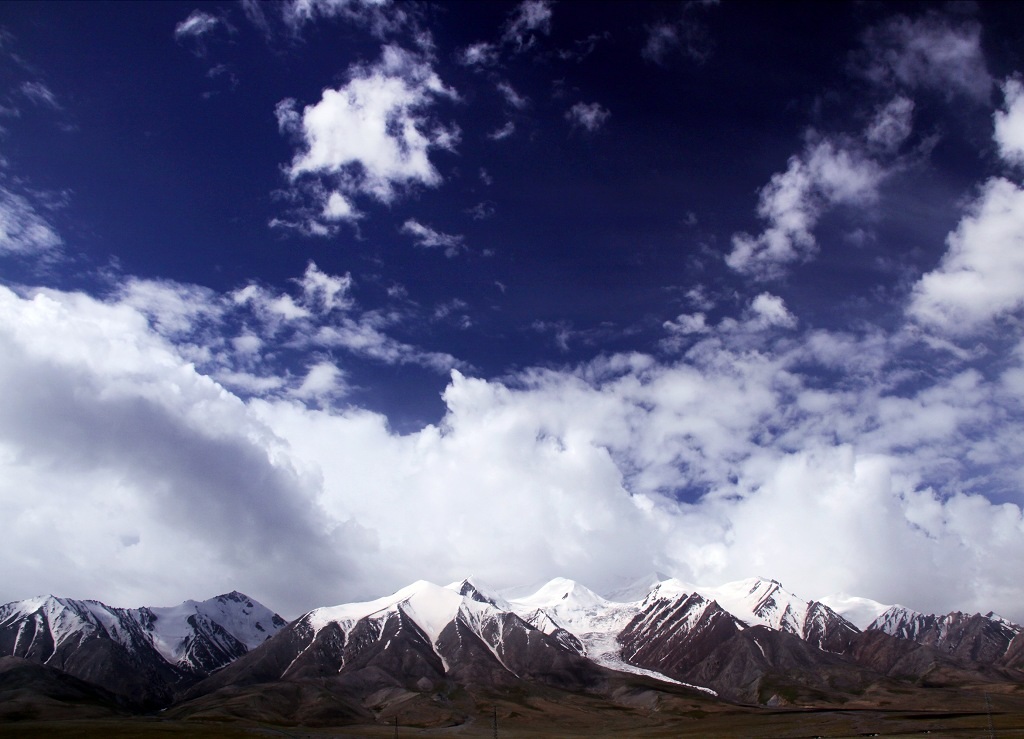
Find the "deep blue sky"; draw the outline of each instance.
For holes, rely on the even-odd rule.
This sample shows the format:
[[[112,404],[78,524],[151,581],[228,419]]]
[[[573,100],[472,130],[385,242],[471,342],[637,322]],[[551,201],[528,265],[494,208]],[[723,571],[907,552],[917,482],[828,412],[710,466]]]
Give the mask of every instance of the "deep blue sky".
[[[949,507],[965,495],[994,516],[1020,510],[1021,465],[1005,456],[1022,429],[1019,398],[1024,284],[1016,195],[1022,160],[1015,86],[1024,67],[1024,14],[1016,4],[476,2],[400,3],[334,0],[257,3],[7,3],[0,10],[0,283],[13,291],[8,325],[63,357],[70,387],[88,375],[98,398],[160,384],[157,369],[96,369],[99,358],[152,341],[140,356],[213,384],[291,452],[266,451],[332,526],[362,526],[385,554],[395,536],[346,495],[401,504],[404,479],[369,479],[328,444],[308,458],[304,440],[337,434],[412,477],[480,465],[523,471],[524,477],[466,473],[465,492],[407,492],[443,510],[466,508],[460,495],[508,500],[532,490],[548,505],[564,487],[583,497],[565,506],[602,508],[604,486],[662,523],[630,524],[609,540],[649,539],[648,524],[666,536],[627,567],[672,570],[690,578],[803,572],[766,543],[720,554],[714,537],[736,538],[759,501],[782,489],[834,489],[807,471],[830,469],[829,454],[850,455],[849,471],[886,459],[889,503],[854,495],[883,520],[927,540],[974,547]],[[472,418],[486,430],[528,428],[477,451],[423,451],[455,440]],[[563,553],[533,561],[527,574],[608,574],[596,560]],[[469,566],[498,580],[515,578],[470,550],[448,562],[418,550],[403,562],[429,561],[437,574]],[[605,481],[580,481],[541,462],[548,439],[568,455],[577,428],[587,453],[569,466]],[[852,574],[837,566],[838,587],[866,587],[889,599],[899,586],[873,565]],[[30,300],[44,293],[67,309],[30,330]],[[268,576],[253,586],[300,604],[318,597]],[[382,575],[364,560],[348,592],[362,592],[376,575],[400,583],[413,564]],[[378,441],[330,425],[372,416],[389,431]],[[152,477],[112,457],[94,470],[123,481]],[[197,424],[195,403],[177,379],[176,423]],[[90,337],[80,320],[104,334],[78,353],[48,330]],[[592,521],[565,537],[587,551],[604,524]],[[989,590],[960,594],[958,604],[1009,596],[998,576]],[[32,459],[23,429],[5,435],[17,459]],[[271,485],[263,507],[272,512],[290,495]],[[921,542],[934,566],[956,552]],[[299,406],[313,419],[303,430],[283,416]],[[82,435],[101,434],[110,422],[99,410]],[[806,504],[792,503],[812,525],[829,528]],[[162,484],[174,492],[182,485],[168,461]],[[685,534],[698,543],[688,552],[669,542]],[[329,215],[331,193],[351,210]],[[249,484],[223,471],[225,490]],[[800,459],[808,479],[786,477]],[[250,444],[264,432],[237,431]]]
[[[75,258],[52,279],[57,286],[89,285],[90,276],[115,261],[123,273],[232,290],[253,279],[282,288],[313,260],[324,272],[353,274],[359,304],[380,310],[395,306],[382,291],[400,285],[416,309],[396,333],[426,349],[448,352],[488,376],[529,365],[573,363],[605,351],[654,350],[665,322],[684,310],[679,293],[700,285],[723,298],[722,311],[732,312],[745,281],[722,264],[733,233],[757,230],[756,192],[794,154],[809,127],[828,134],[856,132],[881,96],[853,70],[865,28],[893,14],[889,7],[568,3],[554,6],[548,33],[536,32],[534,45],[483,69],[458,64],[458,52],[476,41],[498,41],[516,4],[476,3],[407,6],[414,19],[386,38],[407,43],[413,27],[432,32],[434,70],[461,98],[437,102],[430,114],[462,130],[458,146],[431,156],[443,183],[413,187],[388,205],[364,200],[365,218],[329,237],[310,237],[266,227],[285,210],[272,193],[287,186],[281,171],[294,149],[278,130],[273,109],[283,97],[313,105],[323,89],[344,83],[351,64],[376,60],[382,42],[353,21],[327,18],[292,30],[265,7],[272,30],[269,38],[248,20],[241,4],[10,4],[4,11],[9,50],[42,76],[61,110],[26,108],[5,122],[8,171],[40,189],[67,192],[68,206],[55,216]],[[924,92],[912,145],[939,136],[925,162],[910,161],[883,186],[890,197],[871,213],[837,211],[820,223],[820,257],[770,285],[810,326],[847,327],[859,320],[885,321],[903,296],[892,263],[923,271],[935,266],[958,214],[954,207],[984,169],[989,111],[976,103],[945,105],[941,90]],[[445,377],[396,372],[346,357],[340,359],[364,391],[352,396],[359,404],[386,411],[399,425],[439,419]],[[467,251],[447,260],[439,250],[417,250],[398,228],[411,217],[443,233],[463,236]],[[640,55],[651,27],[672,21],[691,34],[657,63]],[[595,132],[570,125],[564,113],[579,101],[596,102],[611,114]],[[175,36],[173,28],[197,8],[219,21],[202,37]],[[472,326],[426,321],[436,305],[461,299]],[[984,38],[995,65],[1016,69],[1008,38]],[[506,81],[529,102],[517,112],[495,88]],[[873,243],[852,249],[842,238],[857,228],[872,232]],[[6,77],[15,85],[32,73],[8,58]],[[486,137],[512,120],[516,133],[501,142]],[[895,290],[891,300],[863,300],[867,289]],[[5,267],[13,280],[31,280],[23,263]],[[484,202],[494,215],[477,221],[466,211]],[[1007,11],[985,6],[977,14],[998,22]],[[560,347],[556,326],[569,333]]]

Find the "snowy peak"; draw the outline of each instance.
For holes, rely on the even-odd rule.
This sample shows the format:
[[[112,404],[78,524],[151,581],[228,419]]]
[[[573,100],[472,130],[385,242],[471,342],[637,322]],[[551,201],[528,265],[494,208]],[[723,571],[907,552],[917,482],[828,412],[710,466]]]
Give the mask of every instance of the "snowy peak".
[[[301,618],[317,633],[331,623],[339,625],[345,633],[360,621],[369,617],[381,618],[401,612],[408,616],[433,640],[456,615],[466,601],[477,603],[453,589],[441,587],[426,581],[420,580],[387,596],[375,600],[315,609]]]
[[[1014,639],[1024,631],[1023,627],[991,613],[986,615],[976,614],[971,615],[955,611],[942,616],[933,614],[923,614],[901,606],[893,606],[880,615],[868,628],[937,649],[956,657],[981,662],[993,662],[1006,656]]]
[[[576,608],[585,609],[606,606],[609,602],[598,594],[573,580],[559,577],[551,580],[545,584],[533,594],[514,599],[512,602],[523,606]]]
[[[124,653],[144,662],[165,663],[190,673],[205,674],[226,664],[261,643],[285,626],[283,619],[241,593],[235,592],[200,602],[188,601],[176,607],[127,609],[108,606],[98,601],[42,596],[0,606],[0,655],[20,656],[48,664],[75,663],[74,653],[89,641],[100,640],[116,645]]]
[[[897,604],[888,608],[869,624],[868,630],[876,630],[900,638],[915,641],[920,631],[936,617],[923,614],[916,611]]]
[[[779,581],[762,578],[751,578],[744,580],[726,584],[714,589],[713,598],[728,611],[750,625],[764,625],[770,628],[802,636],[803,626],[807,614],[808,603],[785,590]]]
[[[704,600],[714,603],[745,626],[765,626],[773,630],[786,632],[827,651],[839,651],[859,629],[823,603],[804,600],[787,591],[778,580],[756,577],[714,586],[699,586],[673,579],[660,582],[652,589],[643,603],[644,608],[654,601],[665,599],[680,599],[690,594],[699,594]]]
[[[622,629],[639,609],[639,603],[620,603],[609,601],[577,582],[564,578],[557,578],[550,581],[532,594],[510,600],[511,607],[523,619],[549,633],[547,626],[564,630],[587,643],[587,634],[613,635]]]
[[[169,662],[194,670],[209,671],[229,662],[263,643],[286,625],[281,617],[242,593],[233,591],[201,602],[189,600],[172,607],[137,609],[136,618],[149,636],[155,649]]]
[[[16,636],[10,645],[0,641],[0,653],[27,657],[43,662],[50,660],[54,653],[65,644],[78,643],[87,638],[99,638],[108,639],[131,650],[138,649],[142,638],[137,622],[128,610],[109,607],[99,602],[56,597],[49,595],[19,601],[0,606],[0,631],[16,630]]]
[[[495,591],[471,578],[466,578],[460,582],[452,583],[446,587],[474,601],[490,605],[501,610],[511,610],[508,602]]]

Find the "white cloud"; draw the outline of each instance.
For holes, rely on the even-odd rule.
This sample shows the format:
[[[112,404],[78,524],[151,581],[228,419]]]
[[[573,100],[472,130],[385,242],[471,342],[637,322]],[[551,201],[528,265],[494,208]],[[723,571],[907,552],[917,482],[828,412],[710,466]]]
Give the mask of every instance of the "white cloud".
[[[958,93],[982,102],[987,101],[991,92],[992,80],[987,70],[981,44],[981,27],[975,20],[960,20],[935,13],[929,13],[915,19],[898,16],[869,30],[865,37],[864,70],[868,77],[879,83],[930,89],[949,96]]]
[[[679,47],[681,43],[678,30],[675,24],[666,22],[659,22],[647,28],[647,39],[641,53],[644,59],[661,65],[669,53]]]
[[[332,191],[327,197],[321,214],[324,219],[328,221],[351,221],[359,219],[362,215],[354,207],[348,198],[338,191]]]
[[[311,339],[313,346],[328,348],[343,348],[357,355],[368,357],[389,364],[408,364],[419,365],[440,372],[446,372],[463,364],[448,353],[424,351],[389,337],[382,330],[383,322],[372,317],[365,317],[361,321],[346,317],[321,327]]]
[[[512,136],[516,130],[515,123],[511,121],[509,121],[500,128],[488,134],[487,137],[492,140],[499,141],[506,139]]]
[[[497,85],[498,92],[500,92],[507,103],[512,107],[518,110],[525,108],[529,103],[529,99],[521,95],[507,82],[502,82]]]
[[[331,399],[344,394],[347,390],[342,373],[333,362],[323,361],[311,366],[301,384],[289,394],[301,400],[312,400],[324,405],[328,404]]]
[[[12,526],[4,559],[4,595],[48,591],[102,598],[114,603],[179,602],[186,591],[213,593],[239,587],[268,600],[309,601],[295,573],[302,571],[330,581],[343,576],[351,549],[341,530],[318,515],[308,479],[284,457],[273,452],[273,434],[247,412],[243,404],[196,370],[150,329],[145,318],[127,305],[104,305],[83,295],[51,292],[26,299],[0,287],[0,342],[3,346],[0,374],[5,391],[0,418],[0,512]],[[284,561],[293,563],[288,574],[279,568]],[[125,536],[138,543],[125,547]]]
[[[256,335],[250,332],[246,332],[230,340],[235,351],[243,355],[256,355],[260,350],[263,345],[263,341]]]
[[[1007,179],[993,178],[986,183],[980,196],[947,240],[949,249],[936,269],[924,275],[915,286],[909,308],[910,315],[920,322],[951,334],[970,333],[994,318],[1020,308],[1024,303],[1024,191]]]
[[[706,314],[702,312],[698,312],[693,314],[681,314],[673,321],[667,321],[662,325],[672,333],[684,334],[684,335],[705,333],[709,331],[710,327],[707,323],[706,318]]]
[[[22,84],[20,89],[23,95],[36,104],[60,111],[62,107],[59,103],[54,93],[43,83],[39,81],[30,81]]]
[[[759,327],[773,327],[794,328],[797,323],[795,316],[787,309],[783,300],[779,297],[766,292],[755,297],[751,304],[750,308],[754,318],[754,323]]]
[[[707,27],[687,12],[694,5],[683,5],[683,17],[675,21],[660,21],[646,27],[647,37],[640,55],[647,61],[661,65],[666,64],[670,58],[677,50],[696,63],[703,63],[710,57],[712,46]]]
[[[367,28],[376,36],[383,37],[407,25],[410,21],[410,15],[402,4],[397,4],[387,0],[289,0],[281,5],[281,11],[284,22],[297,32],[305,25],[321,19],[340,19]]]
[[[465,249],[464,238],[460,235],[454,235],[442,233],[420,223],[413,219],[409,219],[403,224],[401,231],[414,237],[418,246],[426,248],[443,248],[446,256],[450,258],[456,256],[461,250]]]
[[[840,204],[864,206],[873,202],[877,196],[877,188],[886,173],[880,166],[857,152],[838,147],[828,139],[809,145],[802,155],[791,157],[785,172],[776,173],[760,193],[757,213],[768,222],[768,228],[756,237],[743,233],[733,236],[733,248],[726,258],[726,263],[735,270],[758,279],[770,279],[780,276],[788,264],[809,258],[817,248],[813,230],[822,214],[827,208]]]
[[[118,303],[130,306],[149,318],[153,323],[158,333],[164,336],[186,335],[193,332],[201,320],[217,320],[223,315],[224,309],[214,291],[194,285],[189,285],[167,280],[146,280],[131,278],[118,291]]]
[[[506,25],[503,37],[504,41],[513,45],[519,50],[524,50],[532,47],[536,42],[537,34],[550,34],[552,13],[550,1],[546,0],[524,0],[515,9]]]
[[[24,196],[0,185],[0,254],[29,255],[38,255],[57,252],[62,244],[62,240],[54,228]]]
[[[455,92],[444,85],[427,61],[396,46],[384,46],[381,59],[374,65],[353,67],[349,72],[350,82],[337,89],[325,89],[320,101],[297,112],[295,100],[280,101],[275,111],[280,128],[296,137],[301,144],[286,171],[293,183],[312,176],[331,184],[331,188],[314,188],[323,216],[335,220],[352,218],[354,213],[350,198],[354,195],[366,195],[385,203],[392,202],[399,191],[415,185],[434,187],[442,180],[429,155],[434,149],[453,149],[458,137],[457,129],[435,123],[427,112],[438,99],[455,99]]]
[[[465,211],[475,220],[485,220],[493,216],[496,211],[495,203],[491,201],[481,201]]]
[[[889,151],[895,151],[909,136],[912,130],[912,119],[914,108],[913,101],[903,96],[896,96],[885,105],[878,109],[865,134],[868,142]]]
[[[572,125],[580,127],[589,132],[594,132],[603,127],[610,116],[610,112],[598,103],[589,103],[577,102],[566,112],[565,117]]]
[[[883,334],[849,336],[818,330],[751,351],[743,334],[761,326],[794,330],[795,320],[780,297],[764,292],[749,304],[745,323],[710,333],[697,313],[676,323],[697,329],[697,344],[670,364],[641,355],[605,356],[575,368],[523,370],[498,383],[454,373],[443,395],[447,411],[442,423],[399,435],[375,412],[331,406],[346,390],[343,368],[318,353],[335,346],[392,361],[451,367],[455,360],[402,345],[383,333],[392,318],[353,311],[348,280],[309,266],[290,302],[271,290],[249,286],[234,296],[246,311],[229,349],[252,360],[296,341],[288,326],[317,327],[301,377],[217,367],[218,385],[173,340],[195,324],[197,293],[185,286],[137,281],[106,304],[81,294],[44,291],[25,298],[0,287],[0,516],[12,523],[0,562],[7,576],[0,587],[8,600],[45,590],[128,604],[165,602],[238,587],[292,616],[303,608],[375,595],[419,577],[443,581],[473,572],[501,586],[564,574],[599,588],[651,569],[710,583],[757,573],[772,575],[806,598],[839,589],[921,609],[990,608],[1021,619],[1018,564],[1024,556],[1024,526],[1018,504],[993,504],[970,489],[998,481],[1024,438],[1021,361],[991,382],[980,372],[934,370],[919,391],[892,394],[885,376],[898,344]],[[279,314],[281,337],[257,330],[262,310]],[[821,366],[846,378],[826,389],[814,377]],[[243,402],[222,384],[267,397]]]
[[[347,310],[353,307],[353,301],[349,294],[352,287],[352,277],[347,273],[341,276],[330,275],[320,270],[315,263],[309,262],[305,272],[299,283],[303,288],[304,304],[322,315],[335,310]]]
[[[197,9],[192,11],[186,19],[180,22],[175,26],[174,35],[177,40],[190,39],[198,39],[213,31],[222,22],[217,17],[203,11]]]
[[[1000,110],[995,113],[994,120],[995,133],[994,137],[999,149],[1000,154],[1007,162],[1015,164],[1024,164],[1024,86],[1019,79],[1012,78],[1005,81],[1002,87],[1004,95],[1004,102],[1005,110]]]
[[[236,305],[249,307],[259,318],[271,325],[271,332],[282,322],[294,321],[310,318],[313,314],[308,308],[295,302],[291,295],[285,294],[274,296],[263,287],[252,283],[235,291],[229,296]]]
[[[499,56],[499,52],[498,48],[495,44],[487,42],[478,42],[467,47],[459,52],[456,57],[458,62],[464,66],[479,66],[481,67],[492,66],[497,63]]]

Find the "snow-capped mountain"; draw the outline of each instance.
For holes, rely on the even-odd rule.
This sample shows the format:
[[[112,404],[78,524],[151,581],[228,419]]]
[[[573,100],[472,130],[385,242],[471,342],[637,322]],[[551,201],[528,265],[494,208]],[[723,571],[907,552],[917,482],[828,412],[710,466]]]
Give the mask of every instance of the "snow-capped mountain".
[[[42,597],[0,606],[0,656],[9,655],[59,669],[128,698],[136,705],[168,705],[184,694],[193,706],[215,706],[244,690],[258,696],[303,695],[284,718],[305,722],[308,710],[366,717],[419,696],[434,706],[441,697],[481,690],[503,695],[558,691],[607,699],[647,690],[758,703],[845,700],[893,680],[927,684],[1024,679],[1024,628],[991,613],[931,615],[850,596],[807,601],[785,590],[778,581],[757,577],[710,587],[654,576],[619,589],[616,600],[563,577],[525,590],[497,591],[471,578],[444,587],[421,580],[379,599],[313,609],[289,625],[268,609],[237,592],[167,608],[117,609],[98,602]]]
[[[189,671],[207,674],[231,662],[260,644],[286,625],[283,619],[266,607],[241,593],[235,591],[200,602],[189,600],[178,606],[161,608],[141,608],[135,613],[153,645],[167,661]]]
[[[1015,637],[1024,632],[1024,628],[990,612],[986,615],[976,614],[971,615],[955,611],[945,615],[923,614],[902,606],[896,605],[889,608],[876,618],[868,628],[938,649],[955,657],[982,663],[991,663],[1001,660],[1007,653]]]
[[[245,653],[280,630],[286,622],[264,606],[235,591],[202,602],[188,601],[176,607],[127,609],[108,606],[98,601],[43,596],[0,605],[0,656],[9,655],[48,665],[144,703],[164,700],[172,694],[175,687],[203,677]]]
[[[564,645],[599,664],[614,670],[650,676],[663,680],[677,681],[653,670],[623,660],[618,636],[641,608],[638,602],[617,602],[606,599],[580,584],[565,578],[556,578],[541,586],[536,592],[509,600],[510,607],[521,617],[536,628],[555,637]]]
[[[775,631],[790,633],[825,651],[840,653],[848,641],[859,629],[821,601],[806,601],[786,590],[779,581],[763,578],[750,578],[717,586],[698,586],[674,580],[664,583],[682,593],[696,593],[715,603],[748,626],[763,625]]]
[[[199,696],[235,685],[329,679],[339,689],[366,696],[384,691],[440,691],[446,685],[510,687],[534,682],[562,689],[584,690],[605,678],[599,667],[553,636],[532,626],[514,612],[503,608],[503,600],[468,580],[442,587],[422,580],[377,600],[314,609],[287,626],[277,636],[196,686],[189,695]]]

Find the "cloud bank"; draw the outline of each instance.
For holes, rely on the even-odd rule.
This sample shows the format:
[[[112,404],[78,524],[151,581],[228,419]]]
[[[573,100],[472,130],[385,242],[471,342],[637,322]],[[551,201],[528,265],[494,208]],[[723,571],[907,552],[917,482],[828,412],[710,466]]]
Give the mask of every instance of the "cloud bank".
[[[741,318],[689,325],[692,340],[672,361],[642,354],[607,355],[566,369],[526,369],[499,382],[451,372],[443,421],[404,435],[392,431],[385,416],[335,402],[344,394],[344,362],[319,360],[295,377],[253,372],[260,355],[303,340],[324,348],[335,343],[384,361],[429,361],[430,354],[397,345],[356,318],[351,277],[327,275],[311,264],[291,294],[275,294],[253,284],[225,296],[194,286],[130,280],[105,302],[76,292],[0,290],[5,400],[0,417],[0,452],[6,469],[0,497],[13,539],[2,555],[7,598],[42,589],[133,604],[144,596],[165,601],[238,587],[293,615],[307,607],[373,595],[420,576],[443,581],[473,572],[501,586],[562,574],[605,588],[650,569],[710,583],[761,572],[812,598],[836,588],[923,609],[993,608],[1020,619],[1016,564],[1024,554],[1024,517],[1018,504],[992,502],[979,493],[1024,482],[1024,471],[1004,465],[1024,439],[1024,349],[1001,376],[987,378],[963,361],[907,390],[904,380],[921,345],[910,331],[854,335],[799,328],[781,298],[764,292],[749,303]],[[241,305],[247,311],[235,338],[205,356],[196,339],[208,325],[223,325]],[[844,378],[826,388],[814,379],[824,371]],[[248,373],[254,381],[231,386],[232,373]]]

